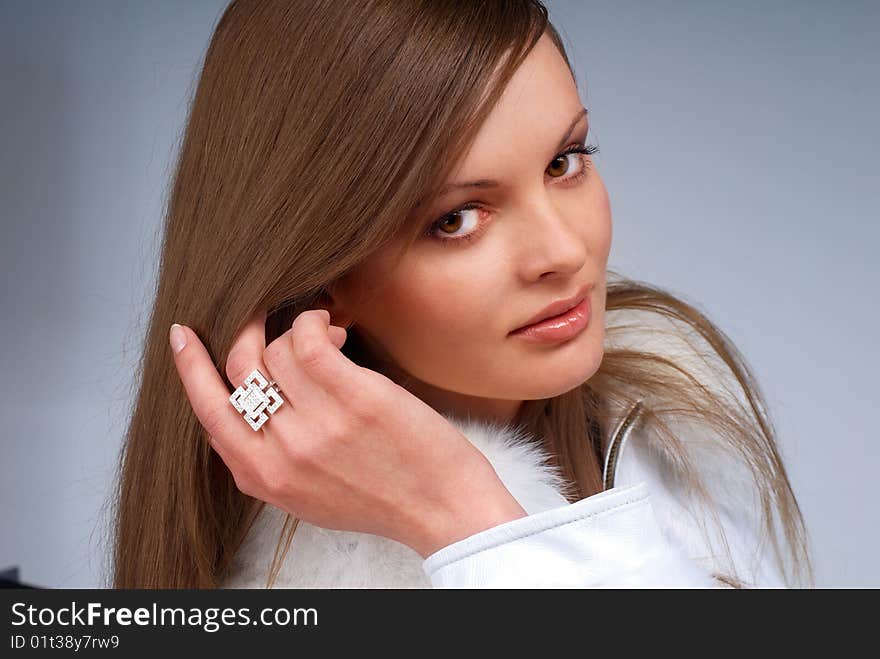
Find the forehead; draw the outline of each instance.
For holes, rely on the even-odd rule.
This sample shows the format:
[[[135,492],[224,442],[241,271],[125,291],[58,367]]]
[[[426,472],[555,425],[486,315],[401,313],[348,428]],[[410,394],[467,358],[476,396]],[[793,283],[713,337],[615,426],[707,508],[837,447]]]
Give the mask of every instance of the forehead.
[[[582,106],[576,84],[563,58],[550,38],[544,34],[514,74],[500,98],[481,127],[473,143],[452,176],[452,181],[464,178],[492,177],[501,162],[525,152],[543,153],[546,149],[554,149],[560,137],[568,127],[572,118]]]

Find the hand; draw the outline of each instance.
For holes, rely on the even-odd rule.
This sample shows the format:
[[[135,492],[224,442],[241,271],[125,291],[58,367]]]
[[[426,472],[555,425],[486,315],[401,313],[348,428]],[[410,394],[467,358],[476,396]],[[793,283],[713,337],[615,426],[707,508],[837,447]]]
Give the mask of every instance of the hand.
[[[192,408],[243,493],[268,502],[298,518],[323,528],[364,532],[387,537],[412,547],[424,558],[440,548],[485,529],[527,514],[504,486],[485,456],[437,411],[383,375],[353,363],[339,350],[347,337],[344,328],[329,325],[330,315],[326,310],[309,310],[298,315],[287,332],[265,346],[265,311],[260,312],[244,328],[229,352],[225,373],[236,387],[256,368],[279,385],[285,403],[255,432],[229,402],[230,392],[200,340],[191,329],[181,326],[186,338],[185,346],[173,356]]]

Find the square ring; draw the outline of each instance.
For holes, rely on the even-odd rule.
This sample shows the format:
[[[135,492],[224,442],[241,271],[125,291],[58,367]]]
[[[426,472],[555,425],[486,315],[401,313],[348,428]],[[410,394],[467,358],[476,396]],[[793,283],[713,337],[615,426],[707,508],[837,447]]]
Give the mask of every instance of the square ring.
[[[254,369],[242,385],[238,387],[229,399],[233,406],[245,419],[254,431],[259,430],[268,419],[284,402],[279,393],[274,387],[270,386],[268,382],[258,369]]]

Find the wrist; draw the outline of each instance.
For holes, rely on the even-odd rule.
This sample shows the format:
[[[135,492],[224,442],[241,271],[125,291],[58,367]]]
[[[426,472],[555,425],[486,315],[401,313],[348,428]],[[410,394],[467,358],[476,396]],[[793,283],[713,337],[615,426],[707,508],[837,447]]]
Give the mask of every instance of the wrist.
[[[495,526],[523,517],[528,514],[505,486],[487,461],[488,470],[483,471],[479,477],[471,480],[467,487],[457,489],[452,493],[454,498],[443,505],[441,510],[437,513],[423,517],[424,524],[422,532],[410,545],[424,558],[453,543]]]

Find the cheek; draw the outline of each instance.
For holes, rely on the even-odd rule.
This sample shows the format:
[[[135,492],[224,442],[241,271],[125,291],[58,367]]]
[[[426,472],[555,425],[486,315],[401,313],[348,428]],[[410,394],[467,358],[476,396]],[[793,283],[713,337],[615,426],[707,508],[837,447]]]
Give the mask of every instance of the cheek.
[[[610,251],[612,236],[612,221],[610,199],[601,177],[596,173],[596,183],[591,189],[585,203],[588,209],[588,221],[585,225],[586,229],[585,242],[590,250],[592,258],[597,261],[596,265],[600,267],[603,275]],[[578,212],[583,212],[582,207]]]
[[[468,335],[472,332],[470,322],[475,311],[472,307],[474,302],[473,295],[466,292],[463,287],[419,274],[412,274],[407,279],[389,287],[381,305],[376,308],[382,314],[376,320],[387,327],[389,337],[405,338],[412,341],[442,340],[446,337]]]
[[[438,267],[426,258],[400,268],[363,317],[364,328],[380,343],[397,365],[413,376],[432,385],[448,388],[460,388],[462,383],[485,375],[487,365],[498,351],[498,329],[505,320],[498,317],[498,309],[489,296],[478,291],[503,290],[503,281],[490,263],[468,263],[466,267]],[[455,277],[438,276],[438,272],[456,272]]]
[[[606,264],[609,253],[613,234],[613,225],[610,198],[604,184],[601,187],[601,201],[600,203],[604,241],[604,255]]]

